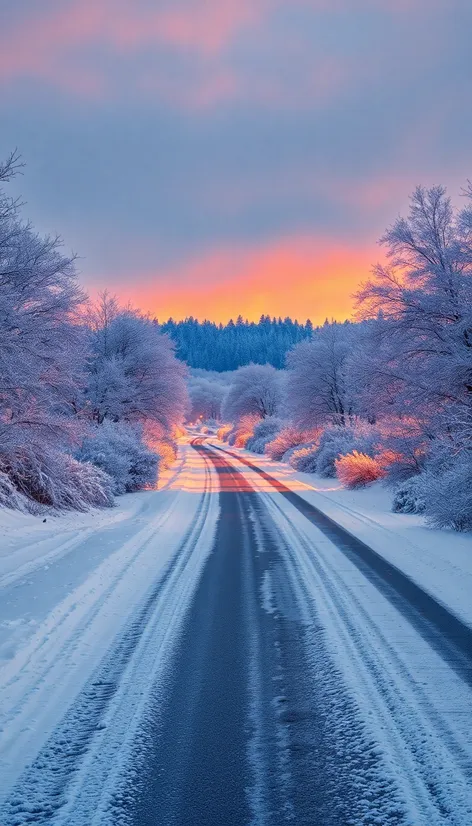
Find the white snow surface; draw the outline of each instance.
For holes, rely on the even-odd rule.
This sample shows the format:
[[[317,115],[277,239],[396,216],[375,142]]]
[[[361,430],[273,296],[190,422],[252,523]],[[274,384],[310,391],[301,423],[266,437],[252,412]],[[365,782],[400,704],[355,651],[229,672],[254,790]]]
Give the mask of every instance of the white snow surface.
[[[114,510],[41,517],[0,510],[0,774],[5,798],[23,771],[37,772],[36,801],[16,798],[14,824],[29,823],[30,806],[45,807],[60,799],[60,806],[47,822],[80,826],[118,826],[109,801],[133,776],[146,733],[141,730],[145,706],[152,690],[164,692],[171,656],[213,540],[219,511],[217,474],[203,456],[182,443],[176,465],[160,483],[160,489],[123,496]],[[365,743],[375,743],[386,770],[379,783],[397,788],[391,803],[404,812],[408,826],[467,826],[472,822],[470,688],[342,552],[257,473],[235,459],[230,459],[262,497],[273,520],[273,532],[306,625],[321,623],[333,662],[330,689],[335,696],[338,680],[344,681],[365,724]],[[322,480],[245,451],[228,448],[274,476],[376,550],[471,625],[472,537],[427,529],[421,517],[390,513],[390,492],[378,484],[361,491],[346,491],[336,481]],[[64,742],[80,742],[80,735],[88,740],[64,799],[57,798],[72,755],[62,751]],[[279,574],[272,568],[262,583],[260,598],[265,611],[274,612],[273,578]],[[107,686],[114,686],[98,727],[87,728],[88,716],[102,701]],[[332,726],[340,731],[350,724],[343,711]],[[47,765],[36,769],[33,762],[40,751],[47,754]],[[372,801],[366,801],[366,810],[372,815]]]
[[[367,803],[365,823],[383,823],[382,812],[375,813],[375,788],[386,788],[393,782],[396,792],[391,793],[391,808],[402,812],[408,826],[468,826],[472,821],[471,759],[472,755],[471,690],[398,610],[330,540],[259,475],[233,458],[227,457],[262,496],[274,521],[279,548],[285,559],[288,573],[298,597],[299,609],[307,624],[321,622],[333,664],[328,680],[335,694],[337,682],[342,681],[353,698],[366,726],[359,749],[373,744],[385,767],[385,777],[372,778],[372,795]],[[308,487],[307,477],[316,486],[318,481],[244,451],[228,448],[232,452],[250,460],[307,499],[380,551],[383,537],[389,538],[389,556],[397,565],[408,557],[411,546],[401,539],[402,555],[395,556],[393,525],[406,520],[393,514],[391,521],[387,519],[385,492],[379,489],[369,504],[369,491],[359,492],[345,503],[341,489],[320,492]],[[447,567],[449,534],[436,536],[436,554],[429,567],[426,556],[426,541],[429,531],[415,520],[423,551],[422,564],[409,567],[423,584],[427,582],[442,597],[443,571],[452,572],[446,586],[447,599],[456,609],[462,602],[454,599],[454,585],[459,579],[455,566]],[[345,710],[340,710],[339,719],[331,720],[332,729],[341,731],[351,724]],[[272,607],[270,582],[264,582],[260,603],[269,611]],[[469,538],[459,537],[458,548],[466,549]],[[314,642],[313,661],[316,669],[317,653]],[[387,529],[382,523],[383,517],[390,523]]]
[[[425,519],[420,515],[395,514],[391,511],[392,491],[379,482],[358,490],[348,490],[336,479],[325,479],[312,474],[296,472],[290,465],[212,440],[218,446],[240,455],[282,482],[391,562],[472,627],[472,533],[459,533],[447,530],[434,530],[426,526]],[[265,490],[270,486],[263,483]]]
[[[1,798],[35,757],[99,664],[119,633],[139,611],[152,587],[158,583],[182,545],[198,524],[203,501],[209,498],[199,536],[192,537],[197,544],[193,567],[187,566],[182,575],[179,588],[188,592],[196,586],[201,568],[210,549],[218,514],[218,496],[208,497],[209,491],[218,489],[214,471],[184,443],[174,468],[160,479],[159,489],[121,496],[115,509],[78,514],[38,517],[0,509],[0,754]],[[170,613],[165,631],[172,639],[174,615]]]

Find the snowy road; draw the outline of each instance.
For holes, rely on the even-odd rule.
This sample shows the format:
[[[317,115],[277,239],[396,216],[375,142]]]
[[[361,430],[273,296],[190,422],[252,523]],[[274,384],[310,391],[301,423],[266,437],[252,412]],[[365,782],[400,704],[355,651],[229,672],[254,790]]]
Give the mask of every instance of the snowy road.
[[[96,526],[85,521],[75,534],[45,538],[32,556],[25,540],[6,559],[1,585],[0,630],[4,636],[0,667],[2,826],[31,823],[109,826],[277,824],[467,826],[472,822],[472,633],[469,627],[392,563],[329,519],[300,492],[238,453],[198,441],[184,448],[181,470],[165,491],[137,494],[130,508]]]

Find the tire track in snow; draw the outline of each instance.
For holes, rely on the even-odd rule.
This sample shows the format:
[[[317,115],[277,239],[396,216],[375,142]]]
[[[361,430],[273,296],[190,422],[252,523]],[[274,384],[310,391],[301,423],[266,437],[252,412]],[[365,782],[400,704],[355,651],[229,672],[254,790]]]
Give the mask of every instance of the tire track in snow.
[[[299,594],[299,601],[315,624],[318,604],[325,604],[331,628],[335,630],[344,665],[349,662],[348,673],[363,697],[368,697],[371,708],[369,713],[376,722],[380,740],[393,756],[395,773],[399,779],[399,786],[408,803],[415,826],[467,826],[472,820],[472,754],[454,720],[447,714],[440,714],[419,679],[415,679],[377,620],[378,608],[371,617],[362,600],[367,597],[363,589],[361,599],[346,577],[350,575],[343,569],[339,572],[336,560],[323,540],[319,542],[296,525],[274,496],[264,491],[260,491],[272,518],[268,530],[277,526],[280,540],[284,545],[290,576]],[[468,689],[463,684],[460,696],[464,714],[469,707],[467,697]],[[461,683],[451,674],[457,689]],[[241,461],[239,456],[232,454],[234,460]],[[430,656],[437,660],[434,650]]]
[[[172,627],[184,610],[185,600],[179,603],[178,586],[188,567],[189,580],[182,589],[183,593],[194,587],[202,561],[197,559],[195,565],[190,565],[194,551],[207,524],[211,486],[209,470],[205,466],[205,489],[194,520],[179,548],[132,618],[103,659],[30,767],[23,774],[0,809],[2,826],[25,824],[79,823],[90,824],[109,774],[114,770],[114,759],[131,731],[132,713],[139,714],[139,708],[162,652],[152,635],[159,630],[159,622],[164,625],[161,650],[170,642]],[[145,545],[152,542],[159,526],[154,524],[138,534],[146,533]],[[85,630],[81,624],[74,634],[79,640]],[[93,623],[98,607],[86,620],[86,625]],[[129,566],[120,572],[118,580],[123,579]],[[133,559],[137,558],[143,547],[141,543]],[[116,588],[116,581],[106,590],[110,592]],[[80,820],[82,808],[87,811]],[[110,759],[104,757],[108,748]]]
[[[320,622],[302,622],[294,590],[285,573],[285,560],[262,497],[228,461],[213,453],[212,459],[221,478],[221,516],[213,547],[183,631],[169,690],[163,705],[160,695],[149,714],[147,746],[141,764],[134,766],[135,773],[105,826],[149,826],[160,823],[170,826],[281,826],[285,824],[334,826],[381,823],[385,826],[405,823],[392,786],[352,700],[342,686],[320,633]],[[315,633],[317,641],[315,663],[308,662],[306,637]],[[276,583],[267,579],[276,565],[284,570]],[[376,798],[373,804],[366,798],[374,790]]]
[[[401,788],[405,798],[414,801],[416,823],[448,826],[469,824],[472,814],[472,802],[467,791],[472,775],[472,756],[448,726],[448,720],[440,716],[428,697],[420,682],[413,680],[411,674],[388,639],[353,592],[349,590],[334,565],[314,553],[316,546],[291,523],[287,515],[272,501],[273,509],[277,508],[282,518],[276,519],[285,538],[286,554],[291,560],[291,574],[297,581],[301,598],[308,609],[315,593],[325,592],[333,624],[349,658],[365,697],[369,697],[371,709],[383,731],[381,740],[387,739],[389,748],[402,772]]]
[[[86,581],[53,610],[47,621],[12,661],[1,668],[3,707],[1,718],[1,726],[4,732],[2,751],[8,746],[11,739],[16,740],[18,736],[18,717],[23,718],[21,728],[28,727],[37,713],[36,693],[40,703],[44,701],[39,688],[52,678],[60,663],[59,676],[64,673],[64,662],[74,663],[77,651],[88,628],[92,627],[103,606],[127,575],[144,551],[170,518],[176,505],[175,500],[170,508],[137,532],[120,550],[104,561],[98,570],[102,572],[100,588],[94,580],[91,585]],[[113,570],[115,556],[121,556],[127,547],[131,554],[116,574]],[[11,735],[5,734],[10,730],[13,719],[17,723]],[[32,684],[30,674],[35,674]],[[10,690],[12,701],[8,702]]]
[[[288,501],[330,540],[394,606],[452,669],[472,688],[472,629],[394,565],[287,486],[245,458],[216,446],[212,447],[227,454],[257,473]]]

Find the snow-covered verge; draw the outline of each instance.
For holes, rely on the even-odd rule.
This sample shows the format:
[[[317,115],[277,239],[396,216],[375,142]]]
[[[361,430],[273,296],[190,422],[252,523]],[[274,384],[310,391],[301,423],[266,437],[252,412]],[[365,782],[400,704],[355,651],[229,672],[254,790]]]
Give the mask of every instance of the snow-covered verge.
[[[340,697],[345,686],[357,709],[352,715],[348,704],[331,710],[330,725],[342,732],[356,725],[357,712],[363,721],[356,736],[359,755],[367,748],[384,764],[379,773],[372,772],[366,799],[366,819],[353,818],[352,823],[370,824],[391,822],[411,826],[468,826],[472,821],[472,799],[470,780],[471,731],[469,722],[471,695],[470,668],[455,661],[444,639],[432,641],[430,622],[422,616],[422,602],[389,599],[387,578],[383,589],[357,565],[348,550],[296,507],[295,501],[275,490],[270,481],[240,461],[247,459],[260,468],[260,460],[244,450],[234,450],[226,457],[260,495],[272,520],[258,535],[261,553],[267,551],[269,535],[278,546],[281,560],[271,564],[261,588],[261,604],[272,614],[278,587],[288,590],[291,582],[305,626],[314,672],[319,675],[319,634],[331,656],[325,679],[329,696]],[[319,509],[325,501],[335,516],[350,520],[350,533],[365,531],[372,541],[390,530],[381,524],[382,498],[363,508],[361,499],[336,502],[329,490],[317,491],[290,468],[263,461],[265,471]],[[379,804],[384,793],[389,797],[388,817]],[[296,613],[283,602],[282,608],[292,621]],[[426,576],[427,563],[417,571]],[[343,491],[336,491],[342,501]]]
[[[227,446],[216,440],[210,440],[215,444],[240,455],[285,484],[386,558],[452,610],[463,620],[472,626],[472,535],[428,528],[423,517],[419,515],[396,514],[391,511],[391,492],[380,482],[359,490],[348,490],[337,479],[323,479],[312,474],[297,472],[287,463],[272,461],[266,456],[256,455],[246,450]]]
[[[33,759],[87,682],[114,641],[144,606],[151,590],[156,588],[178,554],[184,541],[200,518],[203,500],[217,483],[204,464],[187,445],[181,445],[179,460],[161,480],[161,490],[140,492],[120,497],[114,510],[69,514],[45,519],[7,510],[0,510],[0,728],[2,735],[0,750],[0,771],[3,795]],[[198,571],[212,542],[206,537],[202,553],[197,556],[197,563],[186,574],[185,587],[192,590],[198,580]],[[205,530],[211,532],[217,519],[218,497],[211,497],[211,506],[206,516]]]

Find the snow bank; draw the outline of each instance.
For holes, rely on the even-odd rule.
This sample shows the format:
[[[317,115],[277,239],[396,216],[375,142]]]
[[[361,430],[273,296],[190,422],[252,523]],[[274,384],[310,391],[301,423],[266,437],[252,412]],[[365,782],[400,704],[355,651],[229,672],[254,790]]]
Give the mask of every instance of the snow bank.
[[[233,448],[233,452],[241,455],[285,484],[363,541],[399,568],[469,624],[472,625],[472,604],[470,598],[472,591],[472,535],[457,533],[451,530],[437,530],[427,527],[424,516],[393,513],[391,509],[392,493],[380,481],[364,489],[348,490],[338,481],[296,471],[289,465]]]

